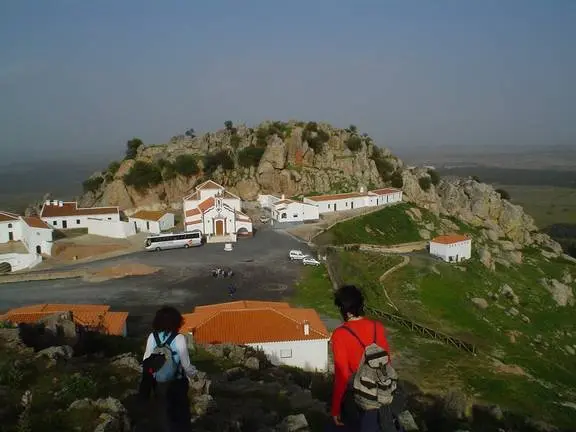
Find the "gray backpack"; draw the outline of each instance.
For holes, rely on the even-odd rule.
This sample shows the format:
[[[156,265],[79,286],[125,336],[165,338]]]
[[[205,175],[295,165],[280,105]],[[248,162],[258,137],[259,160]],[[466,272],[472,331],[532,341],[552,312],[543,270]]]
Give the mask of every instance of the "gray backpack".
[[[150,358],[153,365],[152,370],[155,378],[157,382],[165,382],[170,381],[176,378],[179,371],[180,364],[176,362],[174,358],[175,352],[172,350],[171,345],[178,333],[171,333],[164,342],[161,341],[158,333],[154,332],[153,335],[156,346],[154,349]]]
[[[384,349],[376,344],[377,336],[377,325],[374,321],[374,333],[373,342],[366,346],[355,332],[350,328],[345,325],[341,327],[345,329],[356,338],[364,350],[358,370],[355,372],[352,385],[352,390],[355,402],[362,410],[374,410],[390,404],[393,399],[393,392],[396,390],[398,377],[396,372],[389,363],[389,355]]]

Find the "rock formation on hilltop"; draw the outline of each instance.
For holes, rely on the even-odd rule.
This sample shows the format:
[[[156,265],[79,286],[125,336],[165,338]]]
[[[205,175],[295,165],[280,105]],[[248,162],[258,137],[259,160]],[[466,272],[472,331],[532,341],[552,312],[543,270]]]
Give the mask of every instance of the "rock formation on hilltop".
[[[322,123],[289,121],[291,122],[265,122],[254,128],[226,123],[226,129],[196,137],[191,133],[174,137],[165,145],[143,146],[139,140],[129,143],[129,157],[120,163],[112,163],[107,171],[96,174],[85,183],[86,192],[81,199],[82,205],[117,205],[126,210],[141,208],[180,208],[182,198],[196,185],[208,177],[225,186],[245,200],[253,200],[261,193],[273,193],[291,196],[315,193],[332,193],[356,191],[363,187],[368,189],[387,185],[403,188],[405,199],[438,215],[452,216],[481,229],[488,240],[508,242],[507,249],[518,250],[530,245],[542,246],[557,255],[562,253],[561,247],[546,235],[539,233],[533,219],[525,213],[522,208],[502,198],[492,186],[469,179],[439,178],[438,174],[425,168],[408,168],[387,149],[376,146],[366,134],[360,135],[354,125],[344,130]],[[483,255],[489,262],[487,249]]]

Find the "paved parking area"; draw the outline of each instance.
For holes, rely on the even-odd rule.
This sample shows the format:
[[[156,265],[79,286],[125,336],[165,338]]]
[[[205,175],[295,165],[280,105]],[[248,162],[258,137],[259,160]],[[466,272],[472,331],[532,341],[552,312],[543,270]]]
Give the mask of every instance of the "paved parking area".
[[[154,275],[124,278],[97,283],[86,282],[78,279],[67,280],[26,282],[0,285],[0,311],[32,303],[86,303],[109,304],[116,310],[130,311],[129,333],[139,333],[147,330],[151,319],[156,309],[165,304],[175,305],[183,312],[190,312],[197,305],[244,299],[281,300],[291,296],[294,285],[302,272],[302,264],[288,261],[288,250],[293,249],[308,251],[307,246],[285,233],[263,228],[252,239],[242,239],[234,244],[233,252],[224,252],[224,244],[208,244],[201,247],[157,252],[142,252],[86,264],[80,264],[69,267],[94,269],[136,262],[162,268],[160,272]],[[232,278],[213,278],[210,271],[216,267],[230,267],[235,273]],[[238,289],[233,299],[228,296],[228,287],[231,283]]]

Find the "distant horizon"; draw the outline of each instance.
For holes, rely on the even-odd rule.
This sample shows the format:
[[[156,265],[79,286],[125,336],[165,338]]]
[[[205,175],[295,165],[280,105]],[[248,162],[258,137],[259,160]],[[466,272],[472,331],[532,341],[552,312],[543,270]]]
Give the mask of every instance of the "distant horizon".
[[[576,1],[521,0],[469,2],[442,0],[431,2],[318,0],[313,2],[295,0],[286,5],[262,0],[252,0],[239,6],[233,1],[187,2],[140,0],[85,2],[30,0],[0,2],[0,132],[0,147],[4,163],[41,158],[96,157],[122,154],[125,142],[136,135],[148,144],[166,142],[170,137],[191,128],[204,132],[220,128],[225,120],[255,124],[266,119],[324,121],[342,127],[353,124],[393,151],[417,147],[432,148],[448,145],[474,147],[488,145],[497,147],[576,144],[576,59],[573,42],[576,38]]]

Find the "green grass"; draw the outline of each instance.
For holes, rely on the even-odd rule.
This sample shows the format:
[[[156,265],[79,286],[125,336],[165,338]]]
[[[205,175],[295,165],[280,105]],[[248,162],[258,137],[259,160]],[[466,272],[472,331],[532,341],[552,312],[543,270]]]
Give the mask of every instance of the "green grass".
[[[338,318],[339,313],[333,301],[333,286],[325,266],[309,266],[304,269],[304,273],[301,279],[297,284],[295,288],[296,293],[289,301],[296,306],[313,308],[321,315]]]
[[[328,231],[317,238],[316,241],[321,244],[334,244],[338,245],[358,243],[363,244],[376,244],[389,245],[413,242],[422,240],[418,231],[419,227],[417,223],[413,221],[406,215],[406,211],[412,207],[410,204],[400,203],[363,216],[339,223]]]

